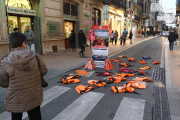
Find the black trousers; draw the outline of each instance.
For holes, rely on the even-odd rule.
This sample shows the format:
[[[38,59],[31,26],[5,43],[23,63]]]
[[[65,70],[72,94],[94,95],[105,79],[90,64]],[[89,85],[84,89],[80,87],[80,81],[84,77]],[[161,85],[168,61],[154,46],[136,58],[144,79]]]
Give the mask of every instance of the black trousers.
[[[115,46],[117,42],[117,39],[115,39]]]
[[[79,52],[83,55],[84,54],[83,51],[85,51],[85,47],[83,46],[81,46],[81,51]]]
[[[111,37],[112,45],[114,40],[113,38],[112,38]]]
[[[41,115],[40,106],[37,107],[29,111],[27,111],[29,119],[30,120],[42,120]],[[11,113],[12,117],[12,120],[22,120],[22,113]]]
[[[122,45],[123,40],[121,40],[120,45]]]

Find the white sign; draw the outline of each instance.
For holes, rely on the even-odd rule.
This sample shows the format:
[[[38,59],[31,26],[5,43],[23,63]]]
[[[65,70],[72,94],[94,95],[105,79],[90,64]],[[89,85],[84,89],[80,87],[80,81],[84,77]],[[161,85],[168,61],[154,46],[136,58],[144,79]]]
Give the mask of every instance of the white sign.
[[[103,10],[104,12],[108,12],[109,10],[109,6],[108,5],[104,5]]]
[[[7,13],[20,14],[32,16],[36,16],[36,11],[34,10],[27,9],[19,8],[15,7],[7,6]]]

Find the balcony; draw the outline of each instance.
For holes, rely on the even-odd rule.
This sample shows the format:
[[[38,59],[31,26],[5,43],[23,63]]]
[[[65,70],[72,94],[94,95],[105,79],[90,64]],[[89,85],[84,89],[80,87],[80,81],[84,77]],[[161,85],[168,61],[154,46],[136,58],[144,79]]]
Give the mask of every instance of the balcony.
[[[112,5],[118,8],[124,8],[122,9],[126,10],[126,0],[103,0],[103,3],[107,5]]]
[[[134,20],[140,22],[140,17],[136,15],[134,15]]]
[[[143,8],[143,3],[138,0],[134,0],[133,5],[135,7],[141,9]]]

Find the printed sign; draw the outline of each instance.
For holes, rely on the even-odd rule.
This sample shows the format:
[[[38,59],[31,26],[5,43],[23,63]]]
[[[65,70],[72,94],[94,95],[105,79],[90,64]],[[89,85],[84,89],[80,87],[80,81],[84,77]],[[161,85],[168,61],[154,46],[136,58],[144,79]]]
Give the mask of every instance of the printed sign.
[[[77,17],[69,16],[63,16],[64,19],[77,21],[79,19]]]
[[[48,36],[60,36],[60,23],[56,21],[47,21],[48,27]]]
[[[95,65],[95,67],[100,68],[104,68],[105,63],[105,59],[108,58],[108,49],[109,39],[109,35],[108,26],[97,26],[93,25],[92,27],[95,37],[95,39],[92,44],[93,45],[92,54],[93,56],[92,57],[94,61]]]
[[[20,14],[34,16],[36,16],[36,11],[34,10],[27,9],[19,8],[15,7],[7,6],[7,13]]]

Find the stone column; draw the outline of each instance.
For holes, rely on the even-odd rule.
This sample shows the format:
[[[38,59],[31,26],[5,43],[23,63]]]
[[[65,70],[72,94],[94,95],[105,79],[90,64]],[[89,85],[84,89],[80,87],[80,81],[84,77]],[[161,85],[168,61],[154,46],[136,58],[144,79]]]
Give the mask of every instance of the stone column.
[[[0,16],[1,14],[0,21],[0,27],[1,25],[0,30],[0,41],[7,41],[8,39],[7,26],[6,15],[5,4],[5,0],[0,0]]]

